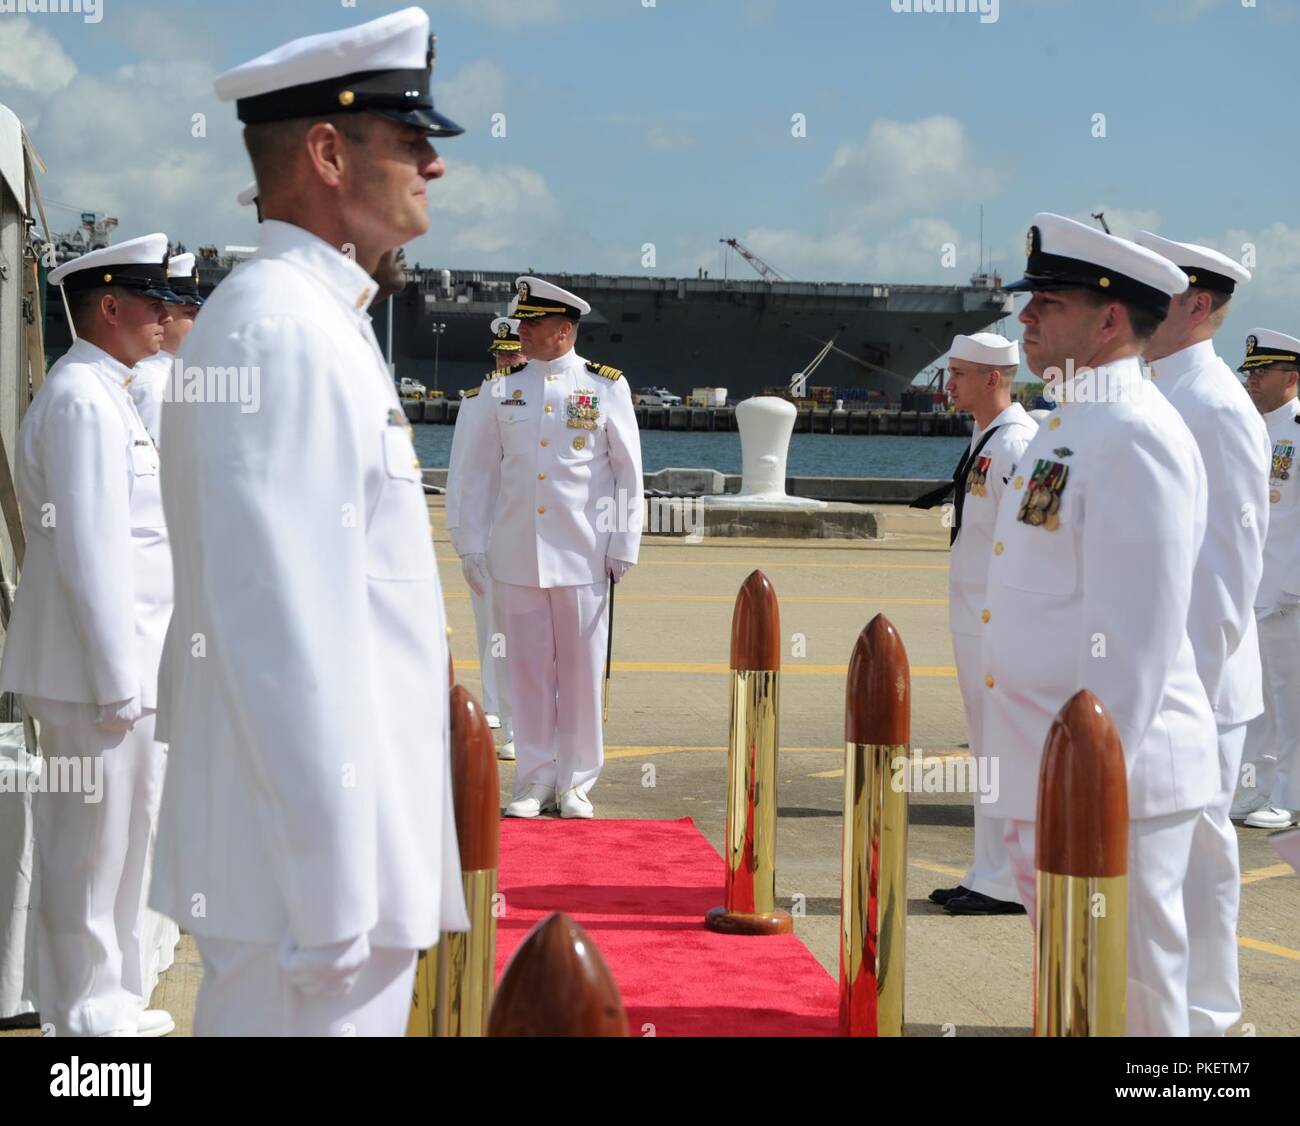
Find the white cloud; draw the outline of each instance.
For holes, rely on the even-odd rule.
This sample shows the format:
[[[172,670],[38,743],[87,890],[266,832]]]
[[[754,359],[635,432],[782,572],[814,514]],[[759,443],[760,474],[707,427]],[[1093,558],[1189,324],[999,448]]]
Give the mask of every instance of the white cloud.
[[[645,142],[648,148],[661,151],[671,151],[689,148],[694,142],[694,138],[688,131],[661,124],[654,124],[646,131]]]
[[[462,17],[476,19],[495,27],[510,30],[520,27],[560,23],[600,11],[598,0],[507,0],[426,0],[425,6],[433,10],[433,21],[436,28],[438,10],[451,11]]]
[[[997,190],[999,177],[992,168],[977,161],[960,122],[948,115],[937,115],[909,123],[884,119],[874,122],[863,140],[838,146],[823,180],[830,187],[862,196],[866,212],[880,217],[917,212],[952,198],[972,199]]]
[[[494,61],[485,58],[468,62],[450,77],[435,76],[432,89],[438,109],[469,131],[476,134],[489,129],[492,115],[507,110],[508,82],[505,70]]]
[[[476,263],[483,257],[510,251],[512,258],[526,257],[563,224],[562,211],[541,174],[531,169],[514,165],[481,166],[453,161],[443,179],[431,185],[429,194],[433,223],[430,233],[416,244],[425,255],[444,262],[459,254]]]
[[[56,38],[31,21],[12,17],[0,20],[0,83],[10,83],[22,90],[38,91],[47,96],[64,89],[72,82],[77,73],[77,68]]]
[[[1300,301],[1300,230],[1280,221],[1255,231],[1236,229],[1229,230],[1217,247],[1240,261],[1248,247],[1253,249],[1252,281],[1240,291],[1242,296],[1252,300],[1266,301],[1273,307],[1284,305],[1288,306],[1287,321],[1294,327],[1282,331],[1294,331],[1297,319],[1294,308]]]

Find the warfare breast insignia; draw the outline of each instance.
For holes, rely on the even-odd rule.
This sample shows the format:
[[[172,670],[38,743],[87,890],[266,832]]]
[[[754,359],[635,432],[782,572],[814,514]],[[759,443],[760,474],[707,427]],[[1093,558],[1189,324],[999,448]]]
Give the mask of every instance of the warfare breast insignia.
[[[586,390],[580,390],[571,393],[568,398],[566,409],[566,421],[569,428],[592,430],[597,428],[600,409],[598,396],[593,392]]]
[[[968,471],[966,478],[965,493],[982,497],[987,495],[987,477],[992,461],[991,456],[981,455]]]
[[[1036,463],[1017,517],[1020,522],[1054,531],[1059,527],[1059,514],[1061,499],[1068,478],[1069,466],[1039,458]]]

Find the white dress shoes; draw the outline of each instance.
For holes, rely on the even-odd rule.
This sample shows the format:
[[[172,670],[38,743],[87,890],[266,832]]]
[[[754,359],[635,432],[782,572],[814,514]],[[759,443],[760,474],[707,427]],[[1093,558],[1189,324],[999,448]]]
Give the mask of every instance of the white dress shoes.
[[[559,809],[561,817],[591,819],[594,815],[594,809],[586,794],[576,787],[562,795],[559,800]]]
[[[545,812],[553,812],[556,808],[554,787],[535,784],[526,788],[523,793],[513,799],[505,808],[505,817],[534,818]]]
[[[1290,811],[1269,805],[1253,811],[1245,816],[1244,823],[1247,827],[1270,829],[1284,829],[1291,825],[1293,818]]]
[[[501,722],[499,716],[489,712],[486,716],[486,721],[489,729],[495,730],[501,728]]]
[[[141,1014],[137,1031],[137,1035],[141,1037],[159,1037],[168,1035],[175,1030],[175,1023],[170,1013],[160,1009],[146,1009]]]
[[[497,759],[505,761],[514,761],[516,756],[514,740],[511,739],[497,749]]]

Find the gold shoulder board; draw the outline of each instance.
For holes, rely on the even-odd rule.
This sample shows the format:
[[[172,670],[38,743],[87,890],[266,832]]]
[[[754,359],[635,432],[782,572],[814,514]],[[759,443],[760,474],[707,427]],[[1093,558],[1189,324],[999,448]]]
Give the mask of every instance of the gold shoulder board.
[[[622,378],[623,372],[608,365],[599,364],[593,361],[586,361],[586,366],[589,371],[599,376],[612,382]]]
[[[474,388],[463,392],[462,398],[471,398],[477,396],[480,392],[481,388]]]

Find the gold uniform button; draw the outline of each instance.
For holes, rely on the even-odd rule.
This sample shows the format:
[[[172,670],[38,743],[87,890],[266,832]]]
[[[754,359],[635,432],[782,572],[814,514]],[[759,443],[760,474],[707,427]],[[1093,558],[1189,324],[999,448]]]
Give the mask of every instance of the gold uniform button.
[[[1023,476],[1017,476],[1014,481],[1013,484],[1014,489],[1018,490],[1023,487]]]
[[[985,680],[986,688],[992,689],[995,685],[995,679],[991,674],[986,676]]]
[[[575,450],[582,450],[585,446],[585,439],[582,437],[578,437],[573,440],[572,445]]]
[[[1057,418],[1052,418],[1049,424],[1049,429],[1055,430],[1059,428],[1061,424],[1061,421],[1059,417],[1055,417]]]
[[[544,505],[539,506],[537,510],[538,514],[544,514],[546,510]]]
[[[1004,544],[1000,541],[994,545],[993,552],[995,556],[1000,556],[1004,550]]]
[[[1269,495],[1270,503],[1278,503],[1281,498],[1280,490],[1275,489],[1271,489]]]
[[[553,413],[553,407],[549,404],[544,407],[544,412],[548,414]]]
[[[538,480],[545,480],[546,474],[543,472],[538,474]]]
[[[540,444],[543,447],[547,447],[549,444],[549,439],[542,438]]]
[[[545,378],[547,382],[554,382],[557,377],[554,375],[549,375]]]
[[[419,469],[420,467],[420,462],[418,458],[413,458],[412,464],[414,468]]]
[[[990,621],[991,615],[989,610],[986,609],[981,612],[981,621],[986,624]]]

